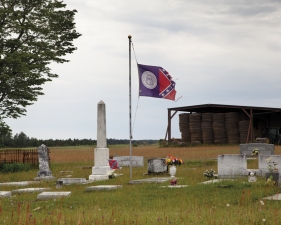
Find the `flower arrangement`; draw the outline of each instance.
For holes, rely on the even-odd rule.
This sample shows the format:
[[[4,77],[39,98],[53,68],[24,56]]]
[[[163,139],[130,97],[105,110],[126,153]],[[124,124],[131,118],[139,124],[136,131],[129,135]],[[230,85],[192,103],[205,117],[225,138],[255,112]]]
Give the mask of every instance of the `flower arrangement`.
[[[270,157],[271,158],[268,158],[265,160],[268,166],[268,170],[271,172],[278,171],[278,168],[276,168],[276,165],[278,165],[278,162],[276,161],[272,161],[274,160]]]
[[[271,185],[275,185],[276,183],[277,182],[273,180],[273,176],[272,175],[267,179],[266,183]]]
[[[180,166],[183,162],[183,160],[179,158],[175,157],[171,156],[173,155],[168,155],[166,158],[166,164],[169,165],[173,165],[177,166],[178,165]]]
[[[259,154],[259,150],[260,149],[257,148],[253,149],[252,154],[254,156],[260,155]]]
[[[206,170],[203,174],[204,176],[209,178],[214,177],[214,174],[215,172],[212,168],[210,171]]]
[[[110,177],[108,178],[112,178],[117,177],[117,174],[115,173],[115,169],[111,169],[113,170],[108,171],[107,175]]]
[[[171,180],[170,185],[175,186],[177,185],[177,180],[175,179],[173,180]]]

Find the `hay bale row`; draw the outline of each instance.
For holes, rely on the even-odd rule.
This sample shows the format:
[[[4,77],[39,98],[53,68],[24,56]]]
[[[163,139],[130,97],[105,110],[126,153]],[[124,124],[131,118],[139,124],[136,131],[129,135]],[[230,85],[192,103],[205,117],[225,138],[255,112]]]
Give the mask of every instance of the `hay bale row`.
[[[237,112],[228,112],[230,113],[225,113],[225,126],[227,135],[228,143],[232,144],[236,144],[240,143],[240,135],[238,127],[239,117]]]
[[[213,125],[214,139],[214,143],[217,144],[226,144],[227,142],[227,138],[225,124],[225,113],[215,113],[217,114],[213,114]]]
[[[247,136],[248,134],[249,120],[242,120],[244,121],[239,121],[238,124],[240,136],[240,142],[241,144],[246,143]]]
[[[246,141],[249,123],[249,120],[245,120],[239,121],[239,118],[241,118],[240,113],[234,112],[230,112],[228,113],[196,113],[192,114],[188,113],[183,113],[179,115],[179,129],[180,127],[182,141],[189,143],[197,143],[211,144],[213,143],[218,144],[222,144],[231,143],[229,144],[245,143]]]
[[[181,133],[181,138],[183,142],[190,143],[191,139],[191,137],[189,125],[189,113],[181,113],[183,114],[179,114],[179,126]]]
[[[194,114],[190,114],[189,117],[190,122],[189,126],[190,126],[191,139],[191,143],[202,143],[202,139],[201,124],[201,115],[200,113],[196,113]]]

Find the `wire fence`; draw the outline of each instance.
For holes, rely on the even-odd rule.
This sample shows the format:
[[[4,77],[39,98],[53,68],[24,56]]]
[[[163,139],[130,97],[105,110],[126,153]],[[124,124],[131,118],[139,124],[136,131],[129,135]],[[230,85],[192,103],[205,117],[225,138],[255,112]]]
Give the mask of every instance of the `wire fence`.
[[[0,149],[0,163],[20,163],[31,164],[32,167],[37,168],[38,168],[38,149]]]

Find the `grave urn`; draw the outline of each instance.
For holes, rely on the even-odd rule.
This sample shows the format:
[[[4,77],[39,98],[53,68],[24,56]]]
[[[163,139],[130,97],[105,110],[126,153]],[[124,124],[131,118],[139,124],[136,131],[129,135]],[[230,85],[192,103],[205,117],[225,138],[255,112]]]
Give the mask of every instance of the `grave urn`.
[[[171,165],[169,168],[169,170],[171,177],[175,177],[176,171],[177,169],[175,165]]]
[[[279,186],[279,172],[267,172],[269,173],[265,173],[266,181],[268,183],[270,183],[271,178],[273,183],[274,181],[275,183],[275,185]]]

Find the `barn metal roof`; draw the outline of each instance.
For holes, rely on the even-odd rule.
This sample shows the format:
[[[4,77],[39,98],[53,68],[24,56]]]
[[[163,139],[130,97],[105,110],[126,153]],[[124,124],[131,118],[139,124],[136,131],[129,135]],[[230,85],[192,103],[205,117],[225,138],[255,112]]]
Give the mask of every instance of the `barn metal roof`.
[[[187,112],[206,113],[218,113],[235,112],[239,112],[242,110],[252,110],[253,114],[261,114],[268,113],[281,112],[281,108],[258,107],[252,106],[246,106],[232,105],[212,104],[201,104],[203,105],[184,106],[182,107],[168,108],[169,111],[180,111]]]

